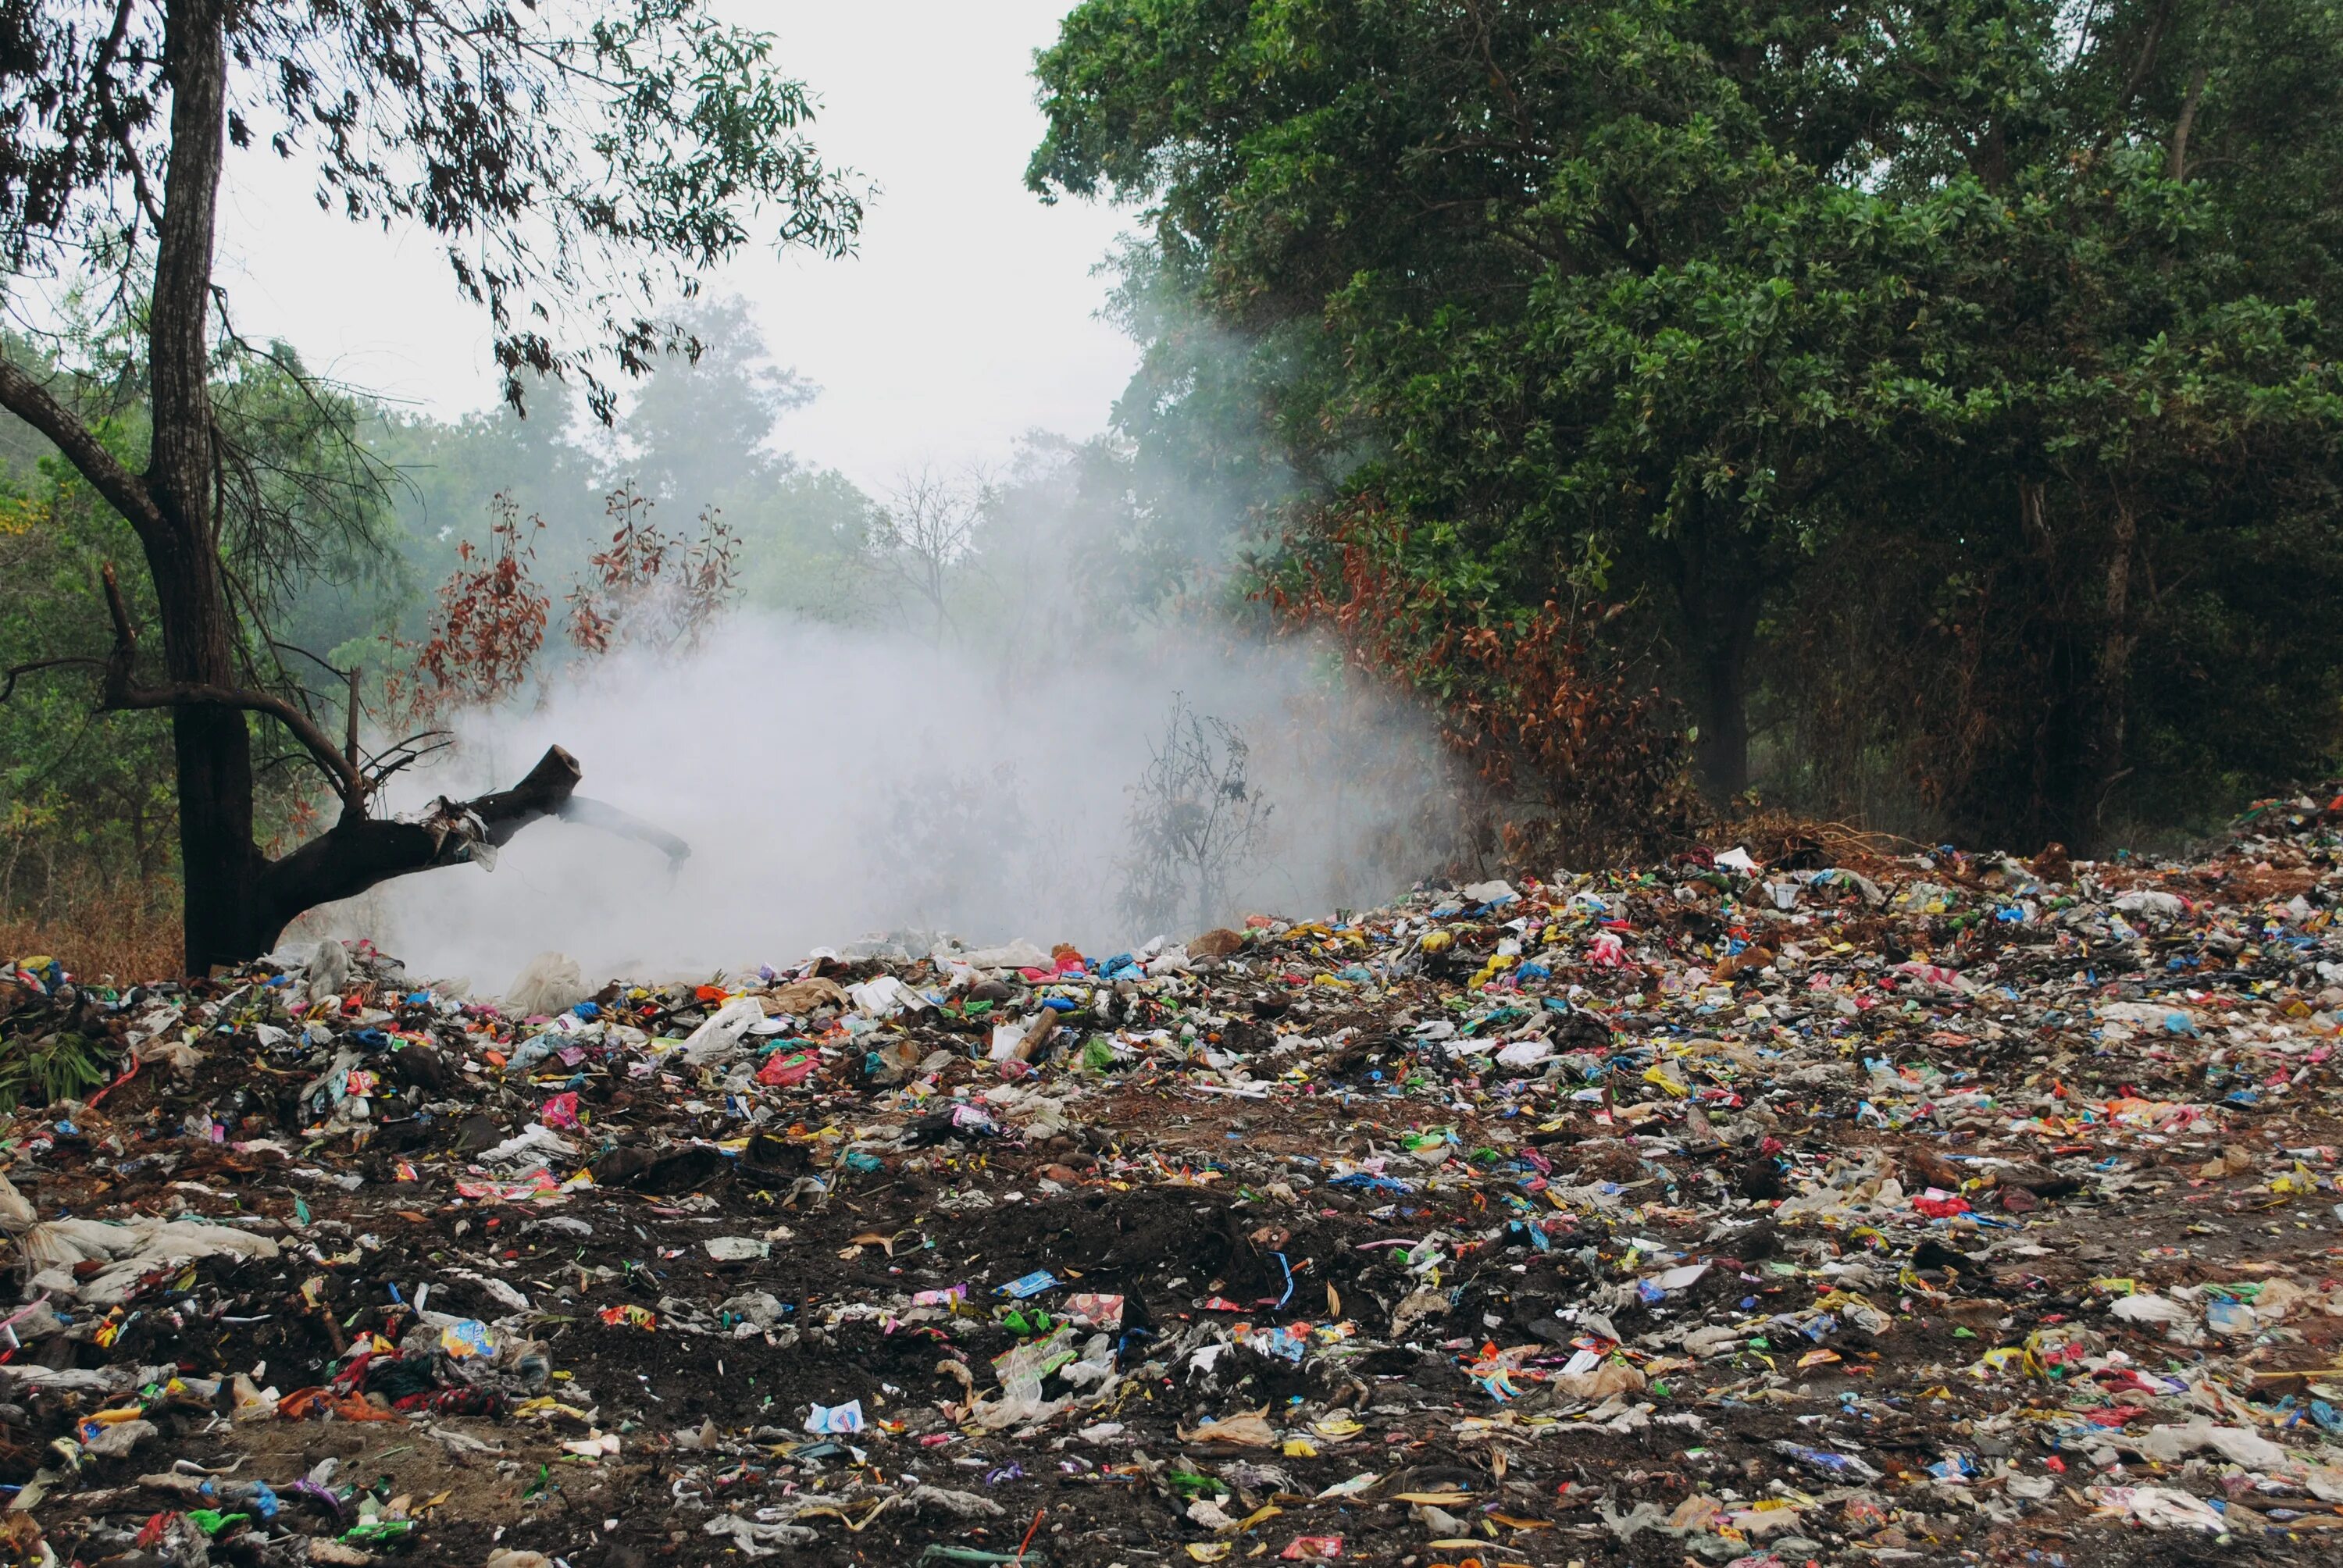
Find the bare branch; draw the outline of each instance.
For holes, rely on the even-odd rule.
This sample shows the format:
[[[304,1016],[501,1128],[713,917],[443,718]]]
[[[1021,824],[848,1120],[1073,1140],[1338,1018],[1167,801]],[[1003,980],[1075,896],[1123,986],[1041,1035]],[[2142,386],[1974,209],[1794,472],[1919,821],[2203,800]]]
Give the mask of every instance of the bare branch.
[[[417,819],[385,820],[348,812],[329,830],[264,868],[259,882],[261,940],[274,941],[289,920],[309,908],[356,895],[385,880],[434,868],[482,860],[528,824],[561,810],[582,774],[575,758],[557,745],[514,788],[466,801],[438,800]]]
[[[114,650],[105,663],[106,678],[102,707],[114,710],[139,710],[204,705],[225,707],[268,715],[283,724],[327,777],[347,812],[362,813],[369,790],[366,778],[307,713],[281,696],[265,691],[185,681],[147,688],[135,686],[132,680],[136,645],[136,633],[111,561],[106,563],[101,572],[116,637]]]
[[[100,495],[129,521],[144,540],[162,526],[160,511],[143,481],[123,466],[75,413],[56,399],[45,387],[13,361],[0,356],[0,404],[49,439]]]
[[[668,857],[671,869],[679,866],[691,853],[687,841],[611,804],[572,795],[555,813],[563,819],[596,828],[624,838],[652,845]]]
[[[11,667],[0,673],[0,703],[5,703],[12,697],[16,682],[21,676],[55,668],[80,667],[105,669],[107,661],[86,656],[61,656],[30,661]]]

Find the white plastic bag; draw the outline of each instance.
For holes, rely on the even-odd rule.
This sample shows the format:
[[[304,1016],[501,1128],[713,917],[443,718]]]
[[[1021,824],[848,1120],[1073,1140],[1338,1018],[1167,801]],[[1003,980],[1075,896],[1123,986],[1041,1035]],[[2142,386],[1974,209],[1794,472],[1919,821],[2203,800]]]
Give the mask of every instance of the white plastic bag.
[[[695,1030],[686,1041],[682,1056],[689,1064],[702,1065],[729,1057],[738,1051],[741,1039],[752,1026],[762,1022],[765,1017],[761,1003],[752,998],[740,998],[729,1002]]]
[[[549,1016],[566,1011],[588,996],[578,962],[558,951],[541,952],[527,963],[502,998],[505,1010],[519,1017]]]

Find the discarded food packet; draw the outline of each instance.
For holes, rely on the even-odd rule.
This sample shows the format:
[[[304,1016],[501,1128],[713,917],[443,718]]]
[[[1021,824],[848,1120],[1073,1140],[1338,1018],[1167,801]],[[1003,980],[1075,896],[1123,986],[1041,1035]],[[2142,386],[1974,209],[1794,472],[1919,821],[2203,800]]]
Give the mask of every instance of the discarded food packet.
[[[914,1307],[942,1307],[948,1310],[956,1310],[967,1302],[970,1292],[969,1285],[964,1282],[942,1289],[923,1290],[914,1293],[911,1299]]]
[[[1307,1325],[1295,1326],[1279,1325],[1252,1331],[1239,1336],[1240,1342],[1262,1354],[1278,1357],[1297,1364],[1302,1361],[1307,1348]]]
[[[1097,1329],[1113,1329],[1121,1326],[1124,1310],[1124,1299],[1121,1295],[1087,1292],[1071,1295],[1065,1302],[1065,1314],[1070,1321],[1081,1326]]]
[[[1882,1473],[1859,1458],[1832,1451],[1807,1447],[1782,1439],[1772,1444],[1775,1451],[1824,1473],[1839,1476],[1854,1476],[1867,1480],[1878,1480]]]
[[[454,1359],[492,1355],[496,1348],[493,1333],[487,1324],[477,1320],[462,1320],[443,1327],[440,1336],[440,1349]]]
[[[997,1288],[995,1292],[1019,1300],[1024,1300],[1056,1287],[1059,1282],[1047,1270],[1037,1270]]]
[[[862,1432],[865,1426],[863,1412],[859,1399],[833,1407],[813,1404],[805,1424],[805,1431],[815,1433],[851,1433]]]

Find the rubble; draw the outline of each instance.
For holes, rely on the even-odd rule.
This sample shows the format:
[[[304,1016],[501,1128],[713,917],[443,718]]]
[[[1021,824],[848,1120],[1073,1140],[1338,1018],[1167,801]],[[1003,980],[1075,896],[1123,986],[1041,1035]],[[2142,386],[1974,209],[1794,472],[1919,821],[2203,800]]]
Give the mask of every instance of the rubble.
[[[769,1558],[838,1563],[1228,1562],[1906,1563],[1949,1553],[2075,1568],[2207,1550],[2315,1561],[2343,1525],[2343,1194],[2338,1194],[2338,801],[2269,802],[2217,854],[2168,864],[1734,846],[1637,870],[1424,887],[1387,908],[1304,923],[1266,919],[1113,954],[890,938],[699,985],[592,984],[559,954],[533,961],[508,1009],[423,980],[367,946],[317,945],[204,983],[102,990],[29,957],[0,978],[0,1060],[71,1046],[103,1058],[105,1088],[18,1111],[0,1131],[0,1222],[15,1272],[0,1337],[0,1558],[11,1563],[609,1564]]]

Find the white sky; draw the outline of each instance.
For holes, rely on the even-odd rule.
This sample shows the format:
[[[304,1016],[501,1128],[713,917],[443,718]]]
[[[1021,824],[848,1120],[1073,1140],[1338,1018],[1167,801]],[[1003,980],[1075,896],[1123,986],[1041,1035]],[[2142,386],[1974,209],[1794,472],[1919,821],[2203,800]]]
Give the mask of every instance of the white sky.
[[[867,489],[880,490],[907,467],[1000,457],[1030,427],[1081,437],[1101,428],[1137,358],[1134,346],[1096,317],[1106,281],[1091,274],[1131,216],[1085,203],[1045,206],[1021,186],[1022,168],[1042,129],[1029,74],[1031,50],[1051,41],[1070,0],[878,0],[824,5],[790,0],[731,0],[730,16],[779,35],[781,68],[809,83],[823,106],[811,135],[826,158],[879,183],[855,258],[746,256],[709,281],[712,289],[749,298],[775,357],[822,386],[821,398],[784,423],[781,443],[806,461],[840,468]],[[489,404],[496,395],[485,316],[459,301],[443,259],[427,237],[387,236],[318,213],[307,182],[264,154],[233,158],[222,219],[220,269],[246,335],[286,337],[316,366],[351,384],[451,415]]]

